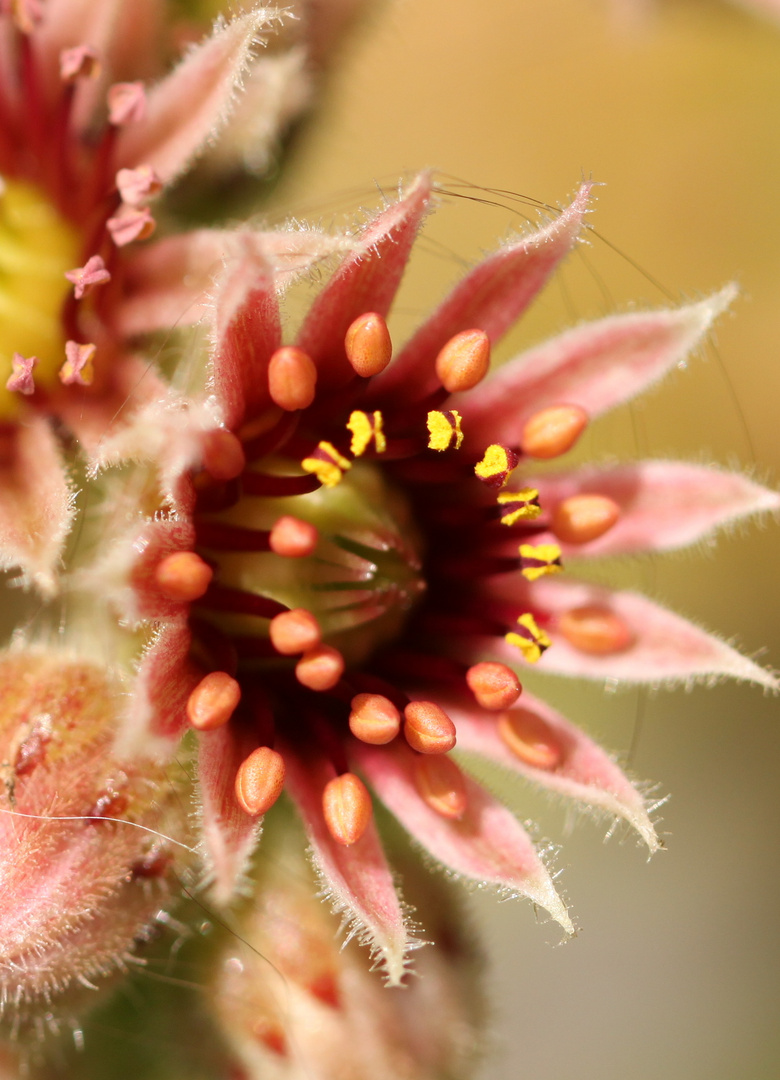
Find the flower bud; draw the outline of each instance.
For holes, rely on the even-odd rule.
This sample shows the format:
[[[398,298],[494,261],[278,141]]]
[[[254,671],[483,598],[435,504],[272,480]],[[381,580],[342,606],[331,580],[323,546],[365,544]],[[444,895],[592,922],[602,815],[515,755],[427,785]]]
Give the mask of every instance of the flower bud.
[[[418,868],[403,861],[404,886],[426,931],[447,944],[442,947],[426,947],[415,955],[415,968],[419,974],[402,987],[386,988],[379,971],[369,970],[359,946],[354,941],[342,949],[337,936],[337,920],[318,900],[311,872],[300,853],[301,843],[285,834],[264,862],[252,907],[239,916],[237,936],[225,942],[217,963],[212,988],[214,1013],[236,1061],[236,1074],[251,1080],[342,1080],[367,1077],[377,1080],[439,1080],[468,1077],[474,1046],[474,1013],[480,1009],[479,996],[474,993],[474,959],[461,940],[460,919],[454,916],[446,883],[426,879],[417,893]]]
[[[182,873],[182,836],[186,837],[187,811],[182,791],[175,791],[162,763],[117,760],[113,752],[115,724],[123,686],[97,665],[51,652],[12,652],[0,657],[0,942],[0,983],[8,1021],[22,1030],[45,1014],[69,1016],[84,1004],[93,1005],[95,984],[102,985],[109,974],[126,970],[127,956],[149,937],[154,917],[169,900],[168,883]]]

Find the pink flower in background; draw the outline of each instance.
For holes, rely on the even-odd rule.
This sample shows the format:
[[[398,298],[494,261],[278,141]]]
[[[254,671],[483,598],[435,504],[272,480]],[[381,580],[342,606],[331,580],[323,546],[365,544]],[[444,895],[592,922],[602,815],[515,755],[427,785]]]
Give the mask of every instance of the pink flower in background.
[[[279,24],[276,11],[256,7],[228,22],[221,21],[166,74],[176,50],[164,0],[147,0],[141,5],[52,0],[40,4],[21,0],[3,6],[0,22],[0,288],[0,416],[5,432],[0,470],[0,566],[21,568],[27,581],[49,596],[56,590],[56,570],[73,517],[72,487],[47,416],[58,416],[88,453],[117,416],[124,416],[131,387],[133,405],[157,394],[158,384],[135,345],[137,335],[199,320],[204,290],[234,243],[252,244],[256,233],[203,229],[157,238],[158,205],[165,218],[164,195],[231,125],[240,86],[278,61],[258,54],[262,36]],[[323,255],[322,241],[312,229],[282,236],[277,269],[308,265]],[[279,132],[281,85],[273,99],[263,99],[262,87],[249,96],[257,122],[263,119],[266,151]],[[275,237],[266,235],[262,250],[271,255]]]

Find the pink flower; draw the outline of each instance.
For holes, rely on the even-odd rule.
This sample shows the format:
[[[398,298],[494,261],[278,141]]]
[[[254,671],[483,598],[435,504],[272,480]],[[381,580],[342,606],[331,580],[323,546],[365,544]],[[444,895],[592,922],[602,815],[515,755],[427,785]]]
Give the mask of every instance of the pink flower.
[[[398,985],[414,940],[373,818],[373,791],[425,850],[452,874],[537,903],[569,933],[573,925],[548,868],[522,825],[450,755],[457,744],[590,809],[627,821],[653,852],[659,845],[646,801],[605,752],[568,720],[521,689],[514,665],[591,678],[656,683],[736,676],[774,689],[775,679],[729,646],[645,598],[559,577],[565,558],[662,549],[694,541],[724,523],[780,505],[774,493],[721,470],[666,462],[535,474],[540,460],[562,457],[590,421],[649,386],[698,345],[733,291],[673,310],[619,315],[575,328],[489,374],[491,347],[523,312],[578,240],[588,208],[589,185],[550,223],[507,242],[467,276],[394,357],[386,318],[435,189],[424,173],[354,235],[329,237],[316,230],[203,229],[173,236],[157,223],[157,202],[222,132],[229,137],[234,98],[244,78],[251,96],[271,83],[252,50],[268,14],[254,7],[215,30],[163,76],[172,41],[157,0],[137,19],[131,5],[82,4],[79,0],[7,0],[0,9],[0,155],[3,252],[14,256],[3,280],[0,352],[7,365],[0,449],[0,561],[44,607],[4,659],[1,685],[7,696],[23,673],[27,697],[3,730],[8,817],[17,796],[36,818],[22,827],[24,866],[8,829],[4,852],[13,886],[0,913],[12,924],[17,891],[27,889],[24,922],[3,967],[7,998],[32,1003],[21,1019],[39,1020],[40,1002],[117,968],[149,928],[157,889],[171,907],[168,876],[134,846],[151,806],[144,800],[118,816],[133,838],[115,846],[109,871],[82,819],[51,843],[66,760],[73,762],[73,818],[89,816],[117,775],[153,796],[186,731],[197,732],[202,854],[212,903],[226,906],[244,886],[261,819],[285,790],[300,813],[325,893]],[[336,265],[290,345],[284,343],[279,301],[293,280],[330,255]],[[95,740],[72,751],[68,680],[94,652]],[[60,888],[58,941],[42,933],[55,886]],[[58,685],[60,665],[67,675],[47,728],[39,698]],[[57,653],[62,610],[48,601],[64,592],[69,652]],[[28,976],[41,952],[50,955],[52,979]],[[81,505],[72,478],[87,466]],[[161,340],[177,350],[155,367]],[[285,110],[275,106],[265,117],[273,131]]]
[[[604,751],[567,719],[521,689],[512,666],[538,663],[539,671],[629,682],[672,683],[732,676],[775,688],[775,678],[723,642],[644,597],[559,577],[562,559],[678,547],[742,516],[779,507],[777,495],[719,469],[663,461],[536,474],[538,460],[565,454],[587,423],[651,385],[698,345],[734,290],[673,310],[617,315],[570,330],[487,375],[490,348],[523,312],[578,239],[588,207],[588,183],[552,223],[509,241],[473,269],[394,357],[385,319],[434,192],[425,173],[364,227],[303,320],[293,345],[283,345],[277,276],[255,245],[217,280],[209,319],[210,353],[201,391],[172,391],[139,409],[130,425],[104,440],[98,457],[103,468],[129,461],[159,485],[162,512],[132,524],[115,544],[107,543],[84,579],[116,605],[124,623],[155,626],[120,739],[127,753],[179,738],[189,725],[198,731],[204,845],[214,902],[227,903],[238,887],[262,817],[284,788],[299,810],[327,896],[382,961],[391,984],[402,979],[411,938],[373,819],[371,789],[427,853],[457,876],[532,899],[571,933],[572,923],[543,861],[518,821],[449,754],[456,744],[575,802],[631,823],[652,853],[659,845],[645,800]],[[104,480],[121,508],[128,479]]]
[[[258,233],[204,229],[155,239],[157,202],[230,128],[243,80],[262,82],[267,64],[275,71],[286,54],[265,60],[257,47],[280,19],[268,9],[253,7],[229,22],[217,21],[210,37],[193,46],[170,72],[165,63],[180,27],[167,23],[164,0],[150,0],[141,18],[132,6],[62,0],[10,0],[0,7],[0,255],[0,372],[0,410],[5,450],[0,463],[0,567],[22,569],[25,581],[50,597],[57,589],[57,570],[73,517],[72,489],[59,443],[45,417],[57,416],[88,453],[117,417],[126,418],[129,389],[135,405],[154,398],[160,386],[134,345],[138,334],[197,321],[203,313],[204,289],[233,246],[257,243]],[[245,97],[266,137],[265,152],[302,100],[288,81],[277,76],[273,102],[249,90]],[[290,255],[299,263],[315,262],[324,252],[314,229],[298,234],[264,238],[263,251],[279,246],[279,272]],[[39,462],[30,467],[30,444]]]

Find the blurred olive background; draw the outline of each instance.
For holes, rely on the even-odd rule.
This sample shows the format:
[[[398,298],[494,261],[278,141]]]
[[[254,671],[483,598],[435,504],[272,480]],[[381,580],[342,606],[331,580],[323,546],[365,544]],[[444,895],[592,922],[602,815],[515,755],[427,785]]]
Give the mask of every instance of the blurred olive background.
[[[342,212],[393,188],[399,175],[431,164],[448,192],[491,200],[480,188],[498,188],[562,206],[582,176],[601,180],[590,246],[570,262],[499,357],[579,319],[666,300],[695,298],[735,278],[743,290],[732,314],[720,321],[716,344],[639,404],[598,422],[582,450],[592,457],[674,456],[739,466],[771,484],[779,479],[780,223],[780,26],[716,0],[671,0],[657,5],[586,0],[400,0],[373,8],[338,60],[320,111],[296,140],[272,207],[339,223]],[[605,826],[579,819],[569,837],[564,811],[515,786],[506,791],[519,816],[539,821],[542,835],[564,842],[562,884],[583,932],[562,949],[552,928],[537,926],[529,906],[476,895],[472,905],[489,953],[493,1023],[482,1080],[656,1080],[769,1080],[780,1075],[780,1033],[777,1026],[777,849],[780,745],[776,702],[743,685],[641,693],[550,680],[545,694],[625,758],[637,776],[657,779],[673,799],[662,811],[668,849],[649,864],[633,842],[602,844]],[[596,576],[641,588],[770,663],[780,664],[777,530],[741,527],[712,547],[596,568]],[[506,196],[489,205],[452,196],[443,199],[402,297],[393,331],[400,337],[479,252],[534,215],[529,206]]]

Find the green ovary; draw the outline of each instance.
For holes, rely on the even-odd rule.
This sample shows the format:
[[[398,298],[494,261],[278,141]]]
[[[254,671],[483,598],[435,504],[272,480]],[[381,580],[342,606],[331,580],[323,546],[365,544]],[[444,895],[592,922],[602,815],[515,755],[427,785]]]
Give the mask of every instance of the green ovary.
[[[12,372],[12,358],[15,351],[25,357],[36,356],[39,361],[33,374],[37,385],[52,384],[64,360],[64,336],[60,316],[61,306],[71,286],[63,274],[79,264],[79,237],[75,229],[63,219],[45,195],[32,185],[21,181],[0,180],[0,324],[0,420],[14,416],[19,406],[19,395],[6,390],[6,382]]]
[[[356,463],[338,486],[291,498],[245,498],[221,517],[224,522],[259,529],[270,528],[282,514],[291,514],[317,526],[321,538],[314,555],[298,559],[251,553],[219,554],[219,582],[276,599],[293,608],[306,608],[318,618],[325,640],[342,650],[349,664],[359,663],[378,648],[396,637],[425,588],[421,570],[422,545],[404,496],[384,479],[381,470],[371,464]],[[219,622],[228,632],[251,633],[252,622],[240,616],[225,616]]]

